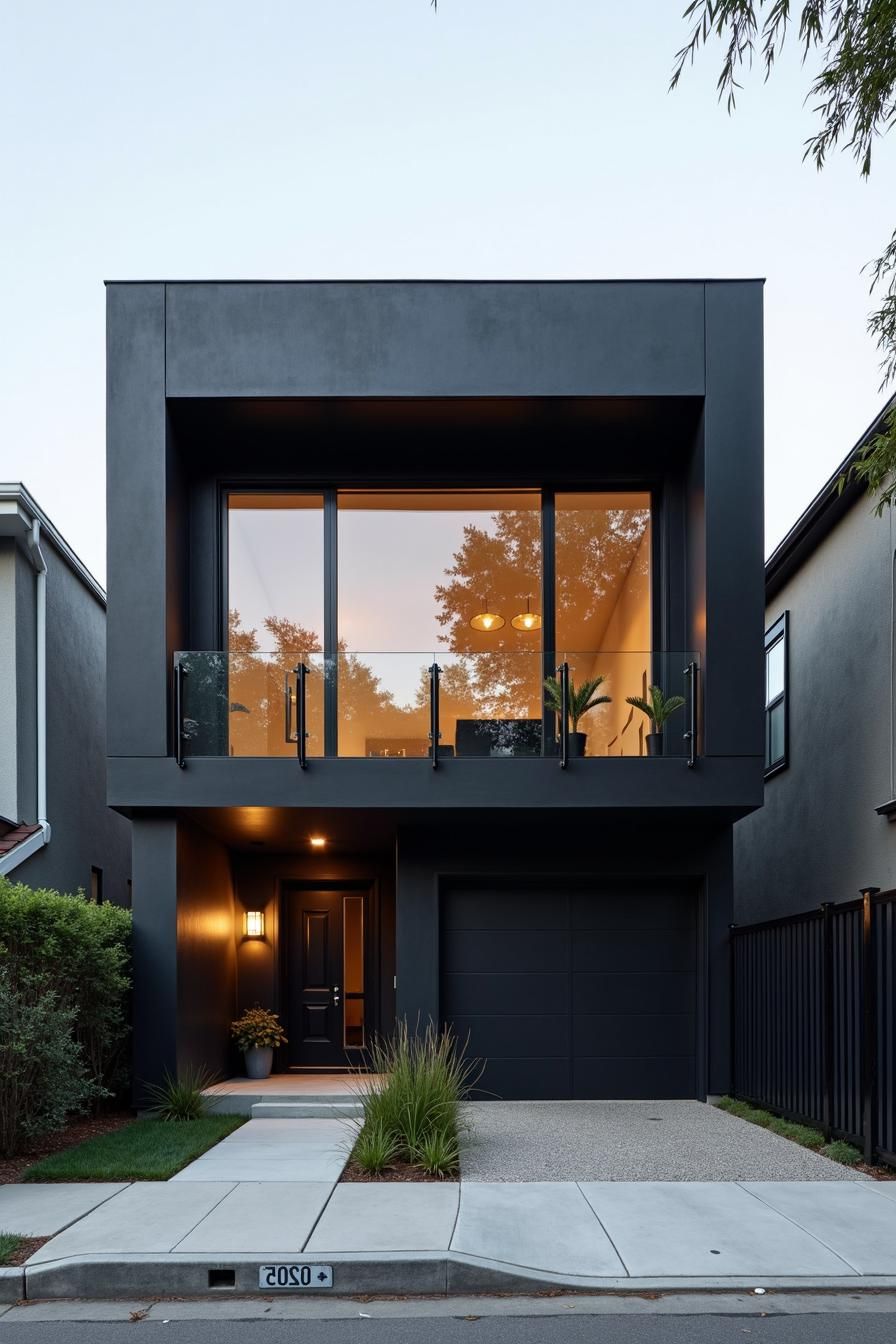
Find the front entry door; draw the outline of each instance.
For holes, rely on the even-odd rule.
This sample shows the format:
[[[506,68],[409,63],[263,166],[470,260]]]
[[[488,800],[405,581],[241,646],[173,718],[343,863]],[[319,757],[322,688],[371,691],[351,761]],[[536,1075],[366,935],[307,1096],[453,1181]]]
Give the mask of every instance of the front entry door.
[[[325,890],[293,890],[287,894],[289,1037],[288,1055],[291,1068],[324,1068],[345,1067],[358,1061],[357,1051],[364,1046],[364,951],[365,899],[363,891]]]

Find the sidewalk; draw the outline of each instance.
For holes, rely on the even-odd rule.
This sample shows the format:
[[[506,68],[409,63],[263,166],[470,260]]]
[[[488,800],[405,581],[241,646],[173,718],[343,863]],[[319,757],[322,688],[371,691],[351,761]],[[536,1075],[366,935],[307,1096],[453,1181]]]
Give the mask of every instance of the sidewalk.
[[[200,1295],[225,1291],[271,1297],[258,1287],[258,1266],[275,1260],[333,1266],[332,1294],[533,1291],[541,1287],[633,1291],[690,1288],[871,1288],[896,1286],[896,1182],[587,1182],[337,1183],[333,1180],[275,1181],[191,1180],[134,1184],[123,1188],[11,1186],[0,1189],[0,1227],[51,1238],[20,1270],[4,1270],[0,1288],[7,1301],[26,1295],[30,1298]]]

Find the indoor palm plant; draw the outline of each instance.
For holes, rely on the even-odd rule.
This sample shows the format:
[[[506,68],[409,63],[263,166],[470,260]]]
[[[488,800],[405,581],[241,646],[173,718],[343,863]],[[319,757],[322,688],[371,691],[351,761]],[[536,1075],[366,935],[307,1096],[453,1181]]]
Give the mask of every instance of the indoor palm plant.
[[[627,703],[641,710],[651,720],[652,730],[646,737],[648,756],[661,756],[663,752],[663,731],[666,720],[686,703],[684,697],[677,695],[666,697],[659,686],[651,685],[648,689],[649,700],[635,696],[626,697]]]
[[[231,1033],[240,1049],[244,1054],[246,1073],[249,1078],[266,1078],[271,1072],[274,1047],[286,1042],[287,1038],[276,1014],[256,1004],[253,1008],[246,1010],[240,1018],[231,1023]]]
[[[578,722],[589,710],[600,704],[610,703],[611,697],[597,693],[606,679],[602,674],[585,681],[577,688],[572,679],[569,679],[568,688],[567,709],[571,726],[569,737],[569,754],[573,756],[584,756],[587,739],[587,734],[578,730]],[[563,712],[562,684],[559,678],[550,677],[545,680],[546,702],[549,709],[559,715]]]

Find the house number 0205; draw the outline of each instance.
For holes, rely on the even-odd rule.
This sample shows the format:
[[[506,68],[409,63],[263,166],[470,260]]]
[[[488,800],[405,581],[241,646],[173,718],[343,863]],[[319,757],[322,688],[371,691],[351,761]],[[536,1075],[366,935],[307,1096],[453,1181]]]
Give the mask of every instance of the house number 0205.
[[[274,1265],[263,1265],[259,1267],[259,1288],[287,1290],[296,1289],[308,1289],[319,1290],[333,1287],[333,1270],[331,1265],[291,1264],[282,1263]]]

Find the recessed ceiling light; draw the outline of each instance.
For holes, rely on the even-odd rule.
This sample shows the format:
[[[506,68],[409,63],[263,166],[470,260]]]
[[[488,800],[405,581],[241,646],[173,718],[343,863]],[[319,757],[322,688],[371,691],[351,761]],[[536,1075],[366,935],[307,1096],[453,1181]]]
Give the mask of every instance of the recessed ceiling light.
[[[324,848],[327,842],[325,837],[319,836],[312,836],[310,839],[310,843],[313,848]]]

